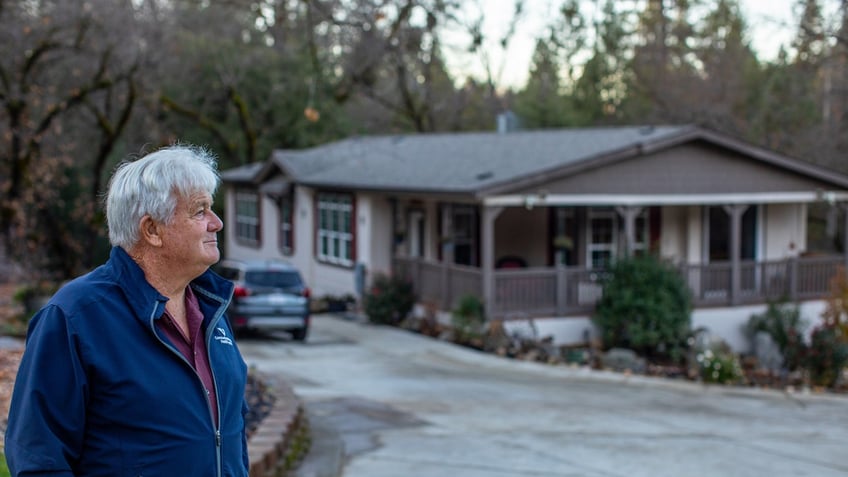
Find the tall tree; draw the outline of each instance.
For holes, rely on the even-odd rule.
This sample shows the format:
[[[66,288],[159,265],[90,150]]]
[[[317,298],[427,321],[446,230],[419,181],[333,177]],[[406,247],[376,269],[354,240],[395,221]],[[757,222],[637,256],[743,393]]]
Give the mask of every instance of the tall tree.
[[[699,123],[730,134],[741,134],[746,132],[755,113],[756,96],[757,86],[762,79],[759,63],[746,38],[747,27],[736,0],[718,0],[715,5],[697,28],[697,45],[696,54],[703,71],[701,85],[698,91],[696,107]]]
[[[561,127],[568,125],[568,119],[569,109],[566,105],[562,83],[560,76],[563,70],[549,41],[540,39],[536,44],[528,80],[525,88],[516,94],[514,100],[514,110],[522,120],[522,126],[531,129]]]
[[[139,69],[143,61],[143,52],[138,48],[136,23],[131,3],[95,0],[81,4],[71,0],[0,3],[0,129],[5,131],[0,140],[0,232],[8,255],[26,264],[30,270],[41,270],[61,276],[73,275],[90,263],[98,234],[102,236],[101,220],[96,206],[102,178],[110,158],[116,150],[140,95]]]
[[[574,111],[578,124],[585,125],[614,122],[621,120],[624,113],[622,106],[627,94],[626,72],[628,49],[628,25],[627,12],[620,11],[620,3],[612,0],[607,0],[603,7],[601,19],[595,22],[595,39],[592,46],[592,55],[583,66],[581,75],[574,84],[571,95]]]

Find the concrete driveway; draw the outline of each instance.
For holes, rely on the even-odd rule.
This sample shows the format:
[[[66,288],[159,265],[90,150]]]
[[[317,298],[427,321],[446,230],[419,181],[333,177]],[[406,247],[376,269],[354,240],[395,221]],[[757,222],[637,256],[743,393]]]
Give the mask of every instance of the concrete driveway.
[[[248,363],[267,373],[277,373],[292,385],[312,414],[338,431],[345,446],[344,477],[502,477],[506,476],[611,477],[705,477],[848,476],[848,398],[719,387],[516,361],[472,351],[405,331],[322,315],[314,317],[310,338],[305,345],[281,339],[243,338],[238,341]]]

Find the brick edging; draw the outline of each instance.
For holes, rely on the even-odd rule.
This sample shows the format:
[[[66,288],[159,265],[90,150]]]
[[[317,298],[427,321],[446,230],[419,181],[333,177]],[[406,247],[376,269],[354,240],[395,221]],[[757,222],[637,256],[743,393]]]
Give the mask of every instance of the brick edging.
[[[268,387],[269,392],[273,394],[275,399],[273,407],[248,438],[248,453],[250,465],[249,472],[249,477],[264,477],[270,475],[278,475],[286,464],[292,441],[292,437],[308,425],[301,400],[295,394],[289,385],[278,380],[271,383],[262,376]]]

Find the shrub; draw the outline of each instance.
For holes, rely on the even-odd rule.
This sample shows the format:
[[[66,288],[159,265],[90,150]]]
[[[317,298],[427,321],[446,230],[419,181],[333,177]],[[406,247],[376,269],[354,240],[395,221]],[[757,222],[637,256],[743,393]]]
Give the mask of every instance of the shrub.
[[[727,349],[722,349],[710,348],[698,354],[696,358],[699,370],[699,374],[702,380],[707,383],[726,384],[734,384],[742,381],[744,374],[737,355]]]
[[[483,329],[485,322],[485,317],[484,306],[480,299],[473,295],[464,295],[460,300],[456,308],[452,309],[451,323],[454,334],[454,340],[459,343],[466,344],[470,343],[475,340],[481,340],[483,335]]]
[[[811,334],[811,341],[806,361],[807,368],[809,372],[811,384],[818,386],[833,387],[837,384],[840,376],[848,363],[848,347],[843,336],[842,327],[832,324],[823,324],[814,328]]]
[[[365,312],[370,322],[382,324],[397,325],[407,316],[416,301],[412,284],[408,281],[395,277],[377,273],[374,278],[370,291],[365,294],[363,304]]]
[[[764,332],[768,334],[778,347],[784,360],[784,367],[791,372],[803,366],[803,359],[806,349],[803,338],[803,333],[806,327],[806,322],[801,318],[800,308],[796,305],[791,305],[785,302],[770,302],[765,312],[751,315],[746,325],[745,332],[752,341],[757,332]]]
[[[619,347],[632,349],[641,354],[656,358],[669,358],[677,362],[683,358],[687,338],[690,334],[692,302],[690,291],[681,277],[673,267],[652,256],[623,259],[614,263],[603,285],[603,294],[596,306],[592,321],[599,327],[605,348]]]
[[[846,277],[845,268],[840,267],[830,283],[831,292],[827,300],[826,308],[822,314],[825,323],[840,328],[843,341],[848,342],[848,277]]]

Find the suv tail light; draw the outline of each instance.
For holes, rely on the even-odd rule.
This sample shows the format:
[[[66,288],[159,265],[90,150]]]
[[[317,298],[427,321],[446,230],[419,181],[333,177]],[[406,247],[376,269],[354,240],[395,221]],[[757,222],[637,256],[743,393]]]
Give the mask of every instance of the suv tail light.
[[[234,298],[236,298],[245,297],[250,295],[250,290],[242,286],[236,286],[233,293]]]
[[[301,294],[302,294],[302,296],[306,298],[310,298],[311,294],[311,290],[307,287],[304,287],[304,288]]]

